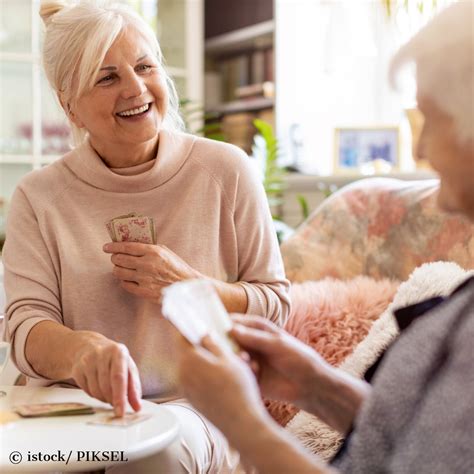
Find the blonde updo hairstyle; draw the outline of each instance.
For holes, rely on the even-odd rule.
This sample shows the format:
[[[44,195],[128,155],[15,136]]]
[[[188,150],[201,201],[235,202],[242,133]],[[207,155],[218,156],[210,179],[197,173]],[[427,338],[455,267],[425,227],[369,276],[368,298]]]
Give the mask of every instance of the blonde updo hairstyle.
[[[470,0],[463,0],[448,7],[440,13],[413,37],[408,43],[401,47],[393,59],[390,68],[391,84],[395,84],[398,71],[404,65],[408,63],[415,63],[418,91],[432,100],[443,111],[453,118],[460,144],[474,145],[474,26],[474,3]]]
[[[172,130],[183,130],[183,122],[179,114],[179,100],[173,81],[166,72],[160,46],[153,31],[141,17],[126,5],[115,3],[108,0],[91,0],[65,1],[42,1],[40,8],[40,15],[45,25],[45,34],[43,50],[43,64],[48,81],[58,96],[67,115],[68,104],[74,104],[79,97],[93,87],[107,52],[117,38],[128,25],[134,27],[151,46],[156,55],[160,73],[166,85],[168,98],[167,112],[163,122],[163,127]],[[75,146],[83,142],[87,134],[85,130],[77,127],[70,121]]]

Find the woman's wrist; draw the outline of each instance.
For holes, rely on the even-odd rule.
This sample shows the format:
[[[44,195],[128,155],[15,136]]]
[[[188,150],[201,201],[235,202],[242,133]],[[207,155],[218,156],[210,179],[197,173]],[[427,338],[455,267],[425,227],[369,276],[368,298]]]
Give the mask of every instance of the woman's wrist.
[[[308,389],[305,395],[304,402],[300,404],[301,408],[316,415],[332,427],[341,433],[345,434],[351,427],[359,411],[362,404],[370,394],[371,389],[369,384],[333,367],[326,363],[323,363],[314,368],[313,374],[307,385]]]
[[[243,454],[253,449],[255,439],[265,438],[265,434],[272,430],[275,423],[266,410],[262,402],[261,407],[247,407],[240,411],[238,420],[229,420],[229,425],[223,428],[232,445],[236,448]],[[248,433],[252,433],[252,437],[248,437]]]
[[[108,340],[106,337],[98,333],[91,331],[77,331],[71,330],[65,339],[65,347],[67,347],[65,357],[68,374],[66,378],[71,378],[74,365],[76,363],[82,352],[91,346],[102,344]]]
[[[247,309],[248,303],[247,293],[243,287],[236,283],[229,283],[220,281],[215,279],[210,279],[220,299],[229,313],[245,313]]]
[[[73,366],[79,355],[85,346],[90,344],[94,344],[107,338],[97,333],[89,331],[75,331],[56,322],[50,321],[42,321],[33,327],[28,336],[25,349],[25,353],[27,361],[33,368],[35,372],[45,378],[53,380],[63,380],[71,378],[72,370]]]

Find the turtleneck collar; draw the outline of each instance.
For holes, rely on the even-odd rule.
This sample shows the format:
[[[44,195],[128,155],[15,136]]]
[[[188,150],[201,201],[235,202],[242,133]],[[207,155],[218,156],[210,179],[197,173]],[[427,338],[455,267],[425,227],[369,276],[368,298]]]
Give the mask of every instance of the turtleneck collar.
[[[113,192],[130,193],[148,191],[165,183],[177,173],[186,161],[194,144],[195,137],[182,133],[178,133],[162,130],[159,136],[158,152],[153,164],[149,169],[145,166],[143,171],[138,174],[128,175],[119,174],[109,168],[102,160],[91,146],[88,140],[64,157],[64,164],[80,179],[100,189]]]

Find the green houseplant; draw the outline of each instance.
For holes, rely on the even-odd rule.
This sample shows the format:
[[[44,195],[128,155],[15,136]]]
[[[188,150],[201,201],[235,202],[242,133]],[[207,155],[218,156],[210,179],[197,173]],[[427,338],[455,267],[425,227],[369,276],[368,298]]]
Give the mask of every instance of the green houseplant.
[[[278,140],[274,133],[272,125],[260,119],[255,119],[253,123],[258,132],[254,139],[253,154],[257,157],[263,153],[263,159],[264,163],[263,170],[263,184],[272,213],[273,219],[281,220],[281,212],[279,208],[282,203],[282,195],[285,188],[285,184],[284,180],[286,172],[283,168],[278,165],[277,161],[279,154],[279,149]],[[264,150],[260,151],[259,138],[260,136],[265,146]]]

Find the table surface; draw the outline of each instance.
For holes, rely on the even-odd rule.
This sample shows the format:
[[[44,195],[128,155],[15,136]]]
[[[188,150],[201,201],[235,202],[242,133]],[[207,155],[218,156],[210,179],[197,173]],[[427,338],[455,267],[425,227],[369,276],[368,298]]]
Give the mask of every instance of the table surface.
[[[0,425],[0,472],[5,470],[32,471],[49,471],[53,470],[70,471],[78,470],[83,471],[96,470],[121,461],[104,459],[104,454],[109,458],[134,460],[151,455],[163,449],[175,439],[179,430],[179,424],[176,417],[167,408],[143,400],[141,413],[152,415],[149,419],[127,427],[118,427],[99,425],[91,425],[86,422],[102,416],[104,412],[91,415],[83,415],[41,418],[23,418],[11,423]],[[0,412],[11,411],[13,406],[23,404],[62,402],[76,402],[85,403],[96,408],[111,408],[110,406],[90,397],[81,390],[60,388],[0,386]],[[41,452],[43,457],[60,454],[68,461],[34,461],[33,458]],[[13,462],[9,459],[14,451]],[[19,463],[18,452],[22,456]],[[88,456],[91,461],[83,460]],[[111,454],[112,450],[118,454]]]

